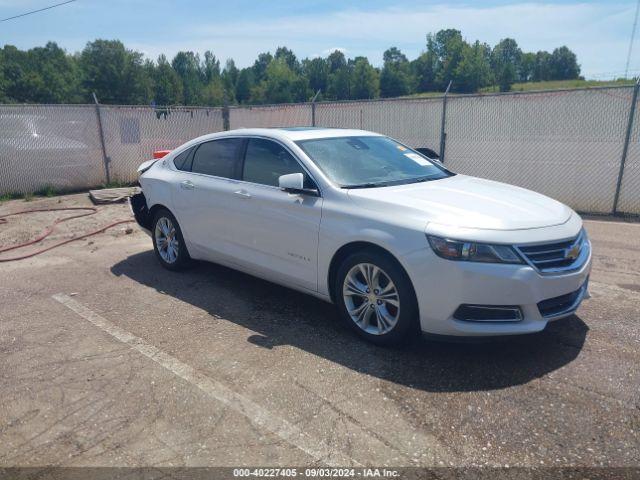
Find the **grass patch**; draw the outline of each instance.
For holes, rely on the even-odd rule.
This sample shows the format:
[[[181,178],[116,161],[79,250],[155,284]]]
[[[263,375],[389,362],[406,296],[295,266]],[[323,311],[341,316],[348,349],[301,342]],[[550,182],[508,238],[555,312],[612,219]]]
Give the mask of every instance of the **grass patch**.
[[[27,202],[29,202],[37,198],[42,197],[51,198],[60,195],[75,193],[87,192],[89,189],[83,189],[78,191],[70,190],[59,190],[51,185],[45,185],[34,192],[22,193],[13,192],[0,194],[0,204],[13,200],[21,199]],[[134,182],[127,182],[117,180],[103,184],[95,188],[114,188],[131,187],[137,184]]]
[[[12,200],[19,199],[23,197],[23,195],[18,193],[6,193],[1,195],[0,196],[0,203],[6,202]]]
[[[634,80],[624,79],[620,79],[608,81],[590,80],[583,80],[578,79],[574,80],[566,80],[518,83],[512,84],[511,92],[541,91],[550,90],[575,89],[580,89],[594,87],[621,86],[630,86],[634,85]],[[440,97],[444,95],[444,92],[423,92],[402,97],[405,98],[421,98]],[[478,93],[496,93],[500,91],[498,85],[481,88]]]
[[[0,204],[8,201],[22,199],[26,199],[24,200],[29,201],[33,199],[33,194],[25,194],[14,192],[10,193],[5,193],[1,195],[0,196]],[[28,200],[27,199],[28,196]]]
[[[35,195],[40,196],[49,197],[49,198],[54,196],[58,193],[54,187],[50,185],[45,185],[45,186],[35,192]]]
[[[621,79],[608,81],[590,80],[584,80],[577,79],[573,80],[564,80],[552,81],[536,82],[516,83],[512,85],[511,91],[534,91],[547,90],[570,89],[576,89],[594,87],[621,86],[627,85],[631,86],[634,85],[634,80],[629,80]],[[481,93],[492,93],[500,91],[496,85],[491,87],[486,87],[480,90]]]
[[[134,182],[126,182],[118,180],[112,180],[111,182],[105,183],[101,185],[101,188],[121,188],[134,186]]]

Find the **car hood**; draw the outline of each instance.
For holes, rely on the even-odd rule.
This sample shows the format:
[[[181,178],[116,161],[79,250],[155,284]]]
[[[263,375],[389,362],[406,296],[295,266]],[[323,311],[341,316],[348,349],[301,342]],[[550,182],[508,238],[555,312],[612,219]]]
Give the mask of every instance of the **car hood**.
[[[372,209],[382,213],[393,215],[401,212],[438,224],[467,228],[502,230],[515,230],[545,227],[562,224],[568,221],[572,214],[572,210],[558,201],[532,191],[498,182],[461,175],[457,175],[444,179],[396,186],[362,189],[349,189],[348,194],[351,199],[362,207]]]

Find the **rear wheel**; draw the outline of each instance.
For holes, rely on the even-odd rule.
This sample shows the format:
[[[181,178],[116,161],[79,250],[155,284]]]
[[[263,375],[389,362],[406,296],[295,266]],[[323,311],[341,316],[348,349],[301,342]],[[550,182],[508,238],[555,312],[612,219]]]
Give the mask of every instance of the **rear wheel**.
[[[155,254],[162,266],[170,270],[179,270],[185,268],[190,262],[190,258],[178,223],[174,216],[166,209],[162,209],[155,214],[152,226],[152,235]]]
[[[338,271],[334,288],[336,301],[341,314],[350,327],[360,335],[371,342],[383,345],[395,344],[405,340],[410,331],[418,331],[418,310],[414,290],[406,273],[393,257],[375,250],[366,250],[351,255],[345,259]]]

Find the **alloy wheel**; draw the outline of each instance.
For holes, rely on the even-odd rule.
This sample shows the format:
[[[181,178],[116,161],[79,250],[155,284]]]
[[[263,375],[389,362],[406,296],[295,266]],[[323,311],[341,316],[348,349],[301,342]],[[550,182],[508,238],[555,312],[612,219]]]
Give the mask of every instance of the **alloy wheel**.
[[[400,314],[400,300],[397,288],[389,276],[379,267],[370,263],[361,263],[352,267],[347,274],[343,284],[343,297],[349,316],[356,325],[367,333],[375,335],[382,335],[391,331],[397,324]]]
[[[156,244],[159,255],[166,263],[172,264],[178,259],[179,243],[177,236],[177,232],[175,227],[170,219],[166,217],[160,217],[156,223],[154,235],[155,235]]]

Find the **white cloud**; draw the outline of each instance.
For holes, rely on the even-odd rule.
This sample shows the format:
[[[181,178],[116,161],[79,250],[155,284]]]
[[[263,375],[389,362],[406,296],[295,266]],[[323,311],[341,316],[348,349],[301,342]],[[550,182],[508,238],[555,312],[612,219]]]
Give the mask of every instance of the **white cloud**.
[[[346,55],[350,54],[349,53],[349,50],[345,48],[341,47],[334,47],[323,50],[321,54],[323,56],[327,56],[336,51],[339,51]]]
[[[353,9],[308,16],[292,16],[273,19],[195,25],[189,30],[190,40],[184,42],[176,40],[170,43],[138,44],[137,48],[147,51],[154,56],[163,51],[170,54],[185,48],[202,51],[211,48],[220,58],[233,57],[239,66],[250,65],[260,51],[274,50],[278,45],[286,45],[301,57],[333,51],[332,45],[348,45],[349,56],[366,55],[375,64],[381,64],[383,50],[391,46],[396,45],[412,59],[424,49],[426,33],[446,28],[459,28],[467,40],[473,41],[477,39],[493,44],[506,37],[515,38],[524,51],[549,50],[565,44],[576,53],[584,74],[588,76],[624,70],[634,7],[631,3],[604,2],[597,3],[554,4],[550,3],[525,3],[484,7],[443,4],[404,9],[395,7],[370,11]],[[640,45],[638,45],[632,58],[632,68],[640,68]]]

